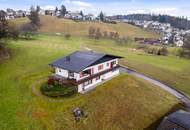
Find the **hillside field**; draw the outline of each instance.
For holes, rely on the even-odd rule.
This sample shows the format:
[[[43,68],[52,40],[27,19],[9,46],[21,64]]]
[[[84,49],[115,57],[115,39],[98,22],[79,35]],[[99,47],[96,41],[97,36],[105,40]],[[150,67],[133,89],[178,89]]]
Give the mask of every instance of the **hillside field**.
[[[60,129],[69,130],[73,129],[80,130],[88,129],[93,130],[101,129],[108,130],[112,129],[117,130],[152,128],[152,127],[160,119],[179,103],[177,99],[166,92],[155,86],[144,81],[128,75],[122,75],[98,87],[93,91],[85,95],[76,95],[72,97],[55,99],[53,101],[46,97],[34,93],[33,87],[36,82],[41,81],[34,87],[39,91],[40,84],[51,74],[49,63],[76,50],[83,50],[86,48],[92,48],[103,52],[107,52],[119,55],[123,55],[129,59],[135,58],[137,61],[140,56],[132,53],[128,53],[128,47],[124,46],[121,46],[114,42],[109,40],[93,40],[85,38],[72,37],[70,40],[65,40],[63,36],[47,35],[37,35],[34,40],[24,40],[12,41],[8,44],[12,51],[12,55],[11,59],[5,61],[0,64],[0,95],[1,99],[0,108],[0,129],[4,130],[15,129],[13,130],[32,129]],[[72,110],[77,107],[81,107],[90,114],[87,119],[82,119],[80,123],[75,123],[72,113]]]
[[[36,86],[38,91],[41,84],[51,73],[49,63],[76,50],[87,50],[92,49],[96,51],[118,55],[124,57],[119,63],[160,81],[181,91],[190,96],[190,73],[189,68],[190,64],[190,60],[171,55],[167,56],[159,56],[149,55],[141,51],[132,49],[134,41],[130,41],[129,43],[121,44],[111,40],[105,39],[96,40],[87,38],[89,26],[99,27],[103,31],[118,31],[121,36],[130,38],[139,37],[159,38],[159,35],[125,23],[111,24],[107,24],[99,22],[76,22],[71,20],[59,19],[49,16],[41,16],[41,26],[39,30],[39,35],[33,40],[26,40],[10,41],[9,46],[12,55],[10,59],[0,64],[0,94],[1,98],[0,111],[0,129],[62,129],[66,130],[75,129],[102,129],[109,130],[138,129],[147,128],[154,129],[164,115],[174,109],[179,102],[172,96],[166,92],[144,81],[128,75],[122,75],[109,82],[102,85],[95,90],[86,95],[76,95],[68,99],[57,99],[57,102],[53,102],[46,97],[37,95],[33,91],[33,84],[39,81],[41,82]],[[89,112],[89,117],[76,124],[72,115],[72,110],[76,107],[81,107]],[[11,21],[18,26],[29,21],[27,18],[21,18]],[[69,33],[72,35],[70,40],[66,40],[62,35],[59,36],[55,33]],[[168,48],[172,50],[173,48]]]
[[[75,36],[87,36],[88,34],[89,27],[92,26],[95,28],[100,28],[102,32],[104,31],[111,32],[111,31],[115,32],[119,32],[120,36],[125,37],[131,38],[138,37],[159,38],[159,35],[153,32],[149,32],[145,31],[144,30],[139,28],[125,23],[111,24],[104,23],[100,22],[76,22],[72,20],[64,19],[60,19],[55,17],[49,16],[40,16],[41,26],[39,30],[40,33],[68,33]],[[10,22],[12,22],[18,26],[29,21],[27,18],[19,18],[17,19]]]

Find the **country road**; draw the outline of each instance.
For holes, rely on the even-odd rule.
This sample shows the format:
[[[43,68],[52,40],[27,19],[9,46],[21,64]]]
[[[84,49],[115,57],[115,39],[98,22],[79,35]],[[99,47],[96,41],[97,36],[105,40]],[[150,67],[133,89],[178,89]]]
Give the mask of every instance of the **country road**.
[[[120,72],[123,73],[127,73],[134,76],[145,80],[163,89],[173,95],[181,101],[190,112],[190,98],[186,96],[186,95],[181,92],[180,92],[172,87],[169,86],[163,83],[162,83],[159,81],[146,76],[143,74],[139,73],[124,66],[121,66],[120,68]]]

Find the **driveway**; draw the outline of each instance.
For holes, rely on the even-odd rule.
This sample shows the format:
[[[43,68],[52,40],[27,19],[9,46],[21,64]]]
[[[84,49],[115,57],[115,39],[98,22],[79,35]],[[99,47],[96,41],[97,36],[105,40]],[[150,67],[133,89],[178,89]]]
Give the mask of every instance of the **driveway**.
[[[156,80],[146,76],[143,74],[139,73],[124,66],[121,66],[120,68],[120,72],[123,73],[127,73],[134,76],[145,80],[163,89],[171,94],[180,100],[190,112],[190,98],[181,92],[175,89],[173,88],[175,87],[172,87],[160,82],[161,81]]]

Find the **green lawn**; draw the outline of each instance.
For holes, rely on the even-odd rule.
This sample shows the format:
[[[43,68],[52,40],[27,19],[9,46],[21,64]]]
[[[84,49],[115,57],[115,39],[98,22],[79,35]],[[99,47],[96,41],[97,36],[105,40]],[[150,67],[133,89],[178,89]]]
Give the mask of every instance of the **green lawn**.
[[[159,56],[149,55],[137,50],[138,51],[134,51],[130,50],[131,44],[127,45],[121,45],[112,41],[103,41],[89,40],[87,46],[90,48],[101,51],[118,55],[125,57],[121,62],[121,64],[122,64],[140,72],[141,72],[151,77],[161,81],[166,84],[175,88],[185,93],[190,96],[190,69],[189,71],[190,64],[190,60],[188,59],[180,58],[172,55],[166,56]]]
[[[1,99],[0,108],[0,129],[12,129],[17,130],[28,129],[62,129],[66,130],[77,129],[109,129],[119,130],[128,129],[139,129],[148,127],[168,112],[173,107],[178,104],[177,100],[166,92],[148,83],[130,76],[128,75],[122,75],[107,83],[102,85],[87,95],[79,95],[69,98],[64,98],[59,102],[53,102],[44,97],[39,97],[32,92],[32,84],[47,77],[50,73],[49,63],[60,57],[70,53],[76,50],[83,49],[87,47],[96,49],[97,50],[104,50],[104,52],[109,52],[114,54],[123,55],[129,58],[134,59],[131,57],[141,57],[135,54],[127,54],[128,46],[119,46],[115,42],[107,40],[95,41],[97,40],[91,40],[84,38],[73,38],[70,40],[65,40],[63,37],[46,35],[39,35],[33,40],[24,40],[12,41],[9,45],[12,51],[11,59],[4,61],[0,64],[0,95]],[[89,117],[76,124],[72,115],[72,109],[79,106],[84,108],[89,113]],[[39,84],[36,88],[40,88]]]

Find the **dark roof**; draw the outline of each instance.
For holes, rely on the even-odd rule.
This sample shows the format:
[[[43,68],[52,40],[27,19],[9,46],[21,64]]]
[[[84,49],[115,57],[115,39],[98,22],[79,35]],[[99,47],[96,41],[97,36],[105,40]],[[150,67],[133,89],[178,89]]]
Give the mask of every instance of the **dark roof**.
[[[103,62],[105,57],[105,59],[110,58],[108,59],[112,58],[113,59],[118,58],[122,58],[122,57],[106,54],[93,52],[91,51],[77,51],[65,57],[59,59],[51,64],[49,65],[56,67],[57,67],[68,70],[74,72],[79,72],[92,65],[94,65],[94,63],[100,63],[102,59]]]
[[[168,115],[168,120],[172,122],[180,125],[181,126],[186,127],[184,128],[189,128],[190,130],[190,113],[188,112],[182,111],[184,110],[180,110],[174,113],[169,116]]]
[[[160,127],[160,129],[163,129],[164,126],[167,125],[165,126],[169,125],[168,123],[170,122],[175,124],[186,129],[190,129],[190,113],[188,112],[182,111],[184,110],[180,110],[178,111],[173,113],[167,117],[165,119],[161,124]]]

